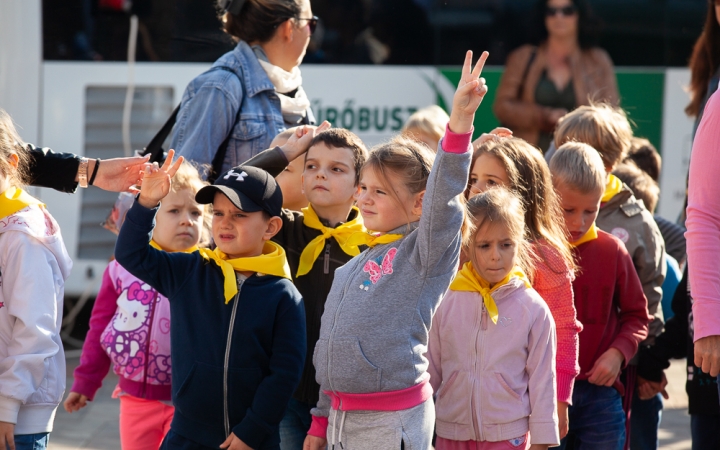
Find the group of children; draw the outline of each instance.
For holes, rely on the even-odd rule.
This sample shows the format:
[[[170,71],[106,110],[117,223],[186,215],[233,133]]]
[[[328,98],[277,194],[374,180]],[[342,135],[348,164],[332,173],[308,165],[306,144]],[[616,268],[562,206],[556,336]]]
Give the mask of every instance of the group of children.
[[[581,448],[621,449],[625,446],[628,405],[636,381],[634,357],[641,342],[663,329],[655,320],[665,270],[663,241],[650,213],[611,172],[628,151],[630,126],[620,110],[600,105],[578,108],[559,122],[553,158],[547,164],[539,150],[501,128],[471,143],[474,115],[488,89],[481,75],[487,52],[472,66],[472,52],[468,52],[444,133],[434,149],[410,130],[369,152],[356,134],[328,126],[295,128],[277,136],[271,148],[221,175],[212,186],[202,181],[196,170],[169,151],[165,164],[146,167],[138,197],[126,217],[93,310],[89,331],[65,408],[75,412],[92,400],[111,366],[120,381],[113,395],[120,398],[120,429],[123,449],[418,449]],[[39,328],[48,317],[17,316],[30,298],[52,303],[59,320],[66,256],[51,247],[57,228],[39,203],[19,190],[22,151],[13,145],[3,148],[1,215],[15,217],[46,214],[37,227],[2,218],[21,232],[0,234],[0,267],[4,275],[17,269],[3,284],[0,320],[14,325],[0,328],[0,428],[6,436],[49,432],[62,389],[63,362],[33,351],[19,357],[14,350],[29,322]],[[27,293],[42,275],[51,288],[45,296]],[[211,222],[212,251],[203,232],[206,218]],[[12,377],[25,381],[26,389],[5,382]],[[12,254],[13,264],[5,265],[4,254]],[[18,424],[9,433],[3,423]],[[38,399],[51,390],[55,398]]]

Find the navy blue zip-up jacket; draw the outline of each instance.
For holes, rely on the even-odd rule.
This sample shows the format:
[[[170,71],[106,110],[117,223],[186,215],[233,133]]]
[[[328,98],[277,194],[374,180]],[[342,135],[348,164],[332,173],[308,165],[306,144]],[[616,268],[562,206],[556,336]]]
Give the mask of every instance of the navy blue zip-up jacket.
[[[133,275],[146,282],[169,299],[171,310],[172,395],[175,411],[171,427],[174,432],[190,440],[211,448],[217,448],[227,437],[226,426],[240,439],[254,449],[279,449],[279,424],[302,373],[306,349],[305,317],[301,296],[290,280],[274,276],[252,276],[243,282],[238,296],[225,305],[222,270],[213,262],[205,259],[198,253],[168,253],[156,250],[149,245],[157,209],[148,209],[136,202],[128,212],[116,244],[115,255],[118,262]]]

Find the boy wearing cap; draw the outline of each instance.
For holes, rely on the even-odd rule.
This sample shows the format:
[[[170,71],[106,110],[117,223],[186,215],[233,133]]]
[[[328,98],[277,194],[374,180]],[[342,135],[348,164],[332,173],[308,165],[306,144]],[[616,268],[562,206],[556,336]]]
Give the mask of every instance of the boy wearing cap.
[[[149,243],[159,202],[168,193],[172,176],[182,160],[172,164],[174,152],[170,151],[164,166],[146,169],[140,194],[127,215],[116,245],[115,253],[118,262],[131,273],[152,286],[169,299],[171,308],[172,399],[176,409],[171,428],[162,445],[162,449],[200,450],[205,449],[279,449],[278,425],[302,373],[306,348],[304,311],[301,296],[292,284],[284,249],[269,240],[281,229],[282,195],[274,179],[258,168],[238,166],[220,176],[214,185],[205,187],[196,194],[196,202],[203,204],[213,203],[212,234],[217,247],[214,251],[202,249],[192,253],[166,253],[152,248]]]

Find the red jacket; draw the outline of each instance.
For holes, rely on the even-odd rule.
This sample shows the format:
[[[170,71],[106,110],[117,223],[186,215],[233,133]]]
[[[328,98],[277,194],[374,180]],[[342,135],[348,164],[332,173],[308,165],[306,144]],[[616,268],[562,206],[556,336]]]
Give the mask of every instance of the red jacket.
[[[598,238],[580,245],[574,250],[580,269],[573,283],[578,320],[584,325],[579,337],[580,341],[579,362],[581,370],[577,379],[584,380],[598,358],[611,347],[616,348],[624,355],[626,365],[637,351],[639,343],[647,337],[648,324],[652,318],[647,311],[647,302],[631,258],[622,242],[611,234],[598,230]],[[616,380],[613,386],[623,395],[624,389],[620,381]]]

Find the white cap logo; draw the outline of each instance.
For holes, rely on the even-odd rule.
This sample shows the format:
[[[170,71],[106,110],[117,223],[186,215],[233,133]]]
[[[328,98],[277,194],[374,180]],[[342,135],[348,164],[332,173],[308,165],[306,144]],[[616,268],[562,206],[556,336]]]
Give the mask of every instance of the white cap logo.
[[[243,182],[245,177],[249,176],[248,175],[244,170],[240,173],[235,172],[232,168],[223,178],[227,180],[234,176],[239,182]]]

